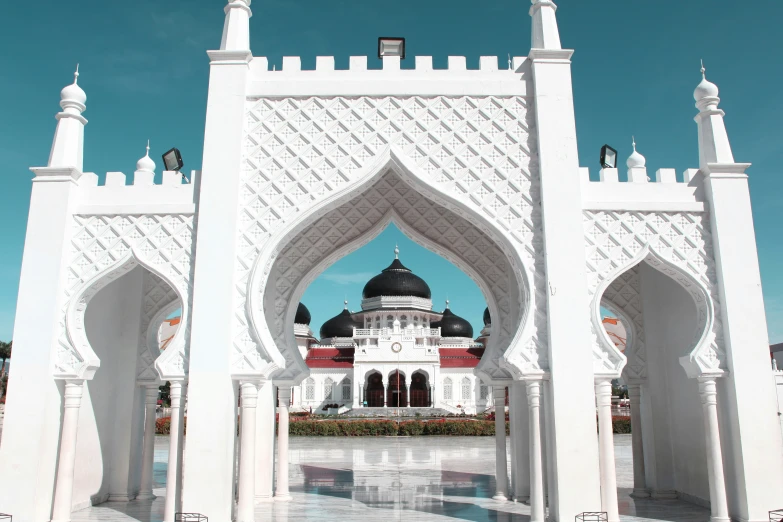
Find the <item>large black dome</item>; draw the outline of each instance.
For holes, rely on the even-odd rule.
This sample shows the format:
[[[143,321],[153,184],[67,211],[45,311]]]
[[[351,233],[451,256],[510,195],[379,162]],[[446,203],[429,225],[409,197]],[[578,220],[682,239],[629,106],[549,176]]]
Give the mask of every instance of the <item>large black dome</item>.
[[[484,310],[483,317],[483,321],[485,326],[490,326],[491,324],[491,317],[490,312],[488,307]]]
[[[456,337],[473,338],[473,329],[471,324],[466,320],[452,313],[448,306],[444,311],[441,321],[434,322],[430,323],[432,328],[441,328],[441,337]]]
[[[369,280],[363,290],[363,299],[385,296],[409,296],[430,299],[431,295],[430,288],[424,280],[414,274],[399,261],[396,257],[391,264],[378,275]]]
[[[320,334],[321,338],[345,337],[353,337],[353,327],[362,328],[361,324],[354,320],[351,314],[346,308],[341,313],[325,322],[320,329]]]
[[[297,309],[294,322],[297,324],[310,325],[311,319],[311,315],[309,311],[305,305],[300,302]]]

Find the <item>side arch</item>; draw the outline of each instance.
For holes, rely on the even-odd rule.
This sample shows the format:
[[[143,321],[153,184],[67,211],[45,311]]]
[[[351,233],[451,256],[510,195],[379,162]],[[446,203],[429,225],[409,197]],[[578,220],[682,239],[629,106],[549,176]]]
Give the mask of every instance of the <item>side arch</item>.
[[[685,369],[689,377],[696,377],[704,373],[722,373],[715,340],[714,328],[715,308],[709,289],[686,269],[665,258],[647,242],[631,260],[609,272],[598,286],[593,296],[591,306],[591,325],[594,342],[594,373],[598,375],[615,378],[620,376],[628,359],[612,343],[601,324],[600,303],[607,288],[624,273],[643,262],[672,279],[690,295],[697,310],[697,321],[693,343],[689,355],[680,358],[680,363]]]
[[[494,247],[510,269],[518,290],[503,301],[491,298],[487,299],[493,317],[498,317],[498,331],[506,329],[506,337],[495,336],[492,354],[495,363],[482,362],[488,374],[507,379],[509,375],[500,365],[499,360],[510,347],[519,342],[529,322],[528,312],[534,304],[530,273],[517,247],[504,235],[503,230],[478,213],[431,186],[412,167],[406,166],[398,155],[388,150],[385,157],[349,188],[329,198],[274,236],[269,246],[258,258],[251,276],[247,314],[253,327],[253,332],[265,353],[278,368],[287,368],[277,376],[283,379],[295,379],[297,374],[306,371],[296,354],[285,356],[276,348],[290,343],[290,338],[284,341],[280,334],[282,328],[293,320],[298,300],[306,286],[301,279],[311,280],[331,262],[361,245],[361,239],[368,241],[394,217],[394,222],[421,244],[452,261],[474,278],[487,296],[489,284],[477,275],[481,269],[472,268],[471,263],[454,254],[449,255],[448,249],[422,240],[420,234],[412,234],[402,215],[376,216],[375,223],[363,223],[364,228],[359,239],[348,246],[341,245],[337,254],[315,254],[314,267],[307,266],[305,275],[298,274],[289,278],[289,283],[282,281],[277,284],[295,287],[287,298],[269,301],[265,296],[272,289],[266,285],[274,268],[286,254],[285,246],[312,227],[315,222],[368,191],[385,176],[391,173],[413,191],[408,197],[420,197],[429,201],[429,205],[441,208],[453,222],[460,220],[465,226],[474,229],[487,245]],[[486,265],[488,276],[497,276],[490,263]],[[292,252],[291,264],[298,259]],[[501,353],[495,353],[502,343]],[[262,298],[264,305],[258,305]],[[512,306],[517,308],[510,313]]]
[[[182,305],[182,324],[187,324],[189,315],[187,290],[183,289],[163,272],[159,270],[151,263],[146,262],[134,249],[129,249],[124,256],[86,280],[73,294],[66,311],[65,320],[66,335],[79,361],[72,365],[73,373],[55,373],[55,377],[59,379],[73,378],[91,380],[100,366],[100,360],[91,347],[85,331],[85,315],[89,303],[98,292],[112,282],[118,279],[140,265],[162,280],[173,289]],[[186,356],[186,328],[180,328],[167,351],[155,359],[155,366],[161,380],[178,380],[186,378],[187,361]]]

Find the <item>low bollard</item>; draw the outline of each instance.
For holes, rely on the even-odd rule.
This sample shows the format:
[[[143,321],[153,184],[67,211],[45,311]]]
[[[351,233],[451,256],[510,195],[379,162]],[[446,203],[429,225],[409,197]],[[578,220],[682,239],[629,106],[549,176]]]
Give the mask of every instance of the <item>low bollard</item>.
[[[783,509],[781,510],[774,510],[769,512],[769,521],[772,522],[783,522]]]
[[[208,522],[208,517],[199,513],[175,513],[175,522]]]
[[[608,514],[605,512],[585,512],[575,516],[576,522],[608,522]]]

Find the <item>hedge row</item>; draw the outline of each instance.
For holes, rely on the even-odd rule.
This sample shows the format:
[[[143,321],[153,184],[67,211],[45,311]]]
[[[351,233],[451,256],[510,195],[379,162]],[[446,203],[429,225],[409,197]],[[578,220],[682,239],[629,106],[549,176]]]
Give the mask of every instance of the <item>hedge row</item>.
[[[495,436],[495,421],[477,420],[456,420],[440,419],[428,421],[412,420],[399,422],[391,420],[325,420],[321,421],[307,420],[292,420],[289,425],[289,434],[293,436],[422,436],[435,435],[458,436]],[[630,417],[613,417],[613,433],[626,434],[631,433],[631,424]],[[163,435],[170,434],[171,417],[165,417],[156,420],[156,433]],[[506,434],[509,434],[509,423],[506,421]],[[187,417],[183,427],[187,429]]]

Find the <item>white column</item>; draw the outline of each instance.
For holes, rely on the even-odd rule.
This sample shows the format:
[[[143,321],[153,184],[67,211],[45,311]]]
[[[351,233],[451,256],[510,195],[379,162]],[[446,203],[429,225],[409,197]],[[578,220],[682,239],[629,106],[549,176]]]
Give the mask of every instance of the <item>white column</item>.
[[[699,389],[703,406],[706,442],[711,512],[710,522],[730,522],[728,511],[726,491],[721,444],[719,430],[717,404],[716,378],[712,376],[699,377]]]
[[[646,498],[651,495],[646,485],[646,474],[644,457],[643,438],[643,432],[641,412],[641,384],[630,384],[628,388],[630,402],[631,414],[632,449],[634,485],[632,496],[636,498]]]
[[[288,440],[289,436],[289,404],[291,393],[289,384],[283,384],[278,386],[278,394],[279,404],[278,411],[279,415],[278,428],[278,459],[276,476],[277,480],[275,495],[274,499],[277,501],[288,501],[292,498],[289,492]]]
[[[141,481],[139,493],[136,498],[138,500],[150,500],[156,498],[152,491],[153,485],[154,449],[156,426],[156,408],[159,390],[159,386],[157,384],[145,386],[145,417],[142,460],[142,468]]]
[[[408,374],[410,375],[406,375],[405,382],[407,399],[406,403],[406,407],[410,407],[411,401],[411,393],[412,375]]]
[[[186,383],[179,381],[171,381],[170,386],[171,414],[167,476],[164,512],[164,522],[174,522],[175,513],[180,510],[181,488],[180,472],[181,468],[181,449],[183,430],[184,400],[186,387]]]
[[[256,433],[256,487],[255,496],[256,502],[269,502],[273,500],[274,454],[275,406],[274,395],[274,387],[271,381],[264,381],[259,388],[257,412]]]
[[[492,498],[496,500],[504,501],[507,500],[508,485],[508,478],[506,448],[505,409],[505,386],[494,386],[493,390],[495,406],[496,456],[496,493]]]
[[[384,408],[388,407],[387,401],[388,397],[388,390],[389,382],[384,380],[382,383],[384,392],[383,393],[383,402]]]
[[[241,435],[241,451],[239,467],[238,501],[236,522],[254,522],[255,490],[255,468],[256,412],[258,397],[258,385],[254,382],[242,382],[240,386],[241,396],[241,413],[240,417]]]
[[[611,413],[611,381],[607,379],[596,380],[595,391],[598,412],[599,434],[599,452],[602,510],[607,513],[609,522],[619,522],[616,476],[613,440],[613,431]]]
[[[530,468],[529,417],[525,383],[520,381],[515,381],[509,389],[509,417],[511,432],[510,440],[511,448],[511,464],[513,499],[518,502],[528,502],[530,495]]]
[[[541,381],[535,380],[526,381],[526,388],[528,404],[529,424],[530,479],[530,492],[531,522],[545,522],[544,475],[543,470],[540,413],[541,400]]]
[[[71,516],[74,473],[79,412],[84,386],[84,381],[80,380],[66,381],[64,395],[64,408],[57,478],[52,518],[52,522],[69,522]]]

